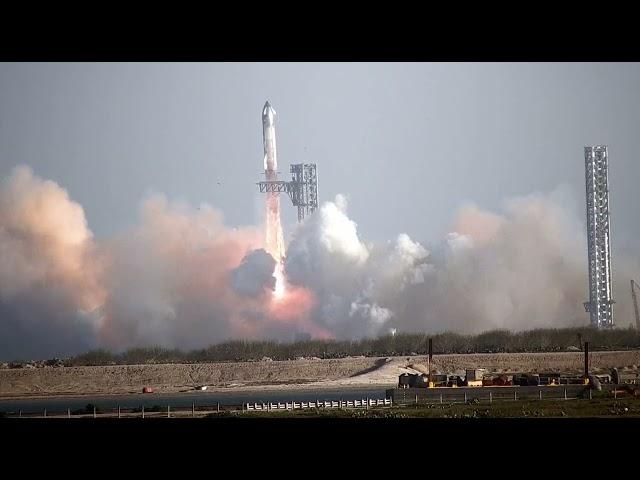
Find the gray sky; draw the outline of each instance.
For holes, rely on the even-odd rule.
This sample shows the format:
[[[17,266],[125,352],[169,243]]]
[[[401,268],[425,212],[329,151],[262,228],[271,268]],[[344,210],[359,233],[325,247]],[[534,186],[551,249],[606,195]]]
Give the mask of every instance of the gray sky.
[[[255,182],[261,178],[262,154],[261,108],[268,98],[278,113],[277,135],[280,170],[288,176],[288,163],[317,162],[321,201],[345,192],[350,198],[349,216],[356,221],[364,238],[377,241],[391,239],[403,231],[423,243],[435,242],[445,233],[457,206],[470,200],[487,209],[498,210],[505,198],[553,189],[566,183],[575,194],[579,213],[584,215],[584,144],[609,144],[612,230],[614,249],[640,251],[640,219],[638,215],[640,168],[636,153],[640,124],[640,64],[454,64],[370,64],[364,63],[276,64],[0,64],[0,175],[5,177],[16,164],[29,164],[37,175],[57,181],[83,206],[91,229],[98,238],[113,235],[136,223],[140,201],[154,191],[197,205],[204,201],[222,209],[230,226],[257,223],[262,210]],[[295,221],[295,210],[283,201],[287,232]]]

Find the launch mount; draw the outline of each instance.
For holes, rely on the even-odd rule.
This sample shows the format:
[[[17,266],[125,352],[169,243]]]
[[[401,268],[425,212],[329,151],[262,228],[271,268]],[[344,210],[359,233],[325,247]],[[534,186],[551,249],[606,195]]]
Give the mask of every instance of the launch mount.
[[[313,213],[318,207],[318,196],[317,173],[316,164],[294,164],[290,165],[290,172],[292,176],[292,180],[288,182],[279,180],[258,182],[261,193],[287,193],[291,199],[294,206],[298,207],[298,222],[302,222],[305,217]]]

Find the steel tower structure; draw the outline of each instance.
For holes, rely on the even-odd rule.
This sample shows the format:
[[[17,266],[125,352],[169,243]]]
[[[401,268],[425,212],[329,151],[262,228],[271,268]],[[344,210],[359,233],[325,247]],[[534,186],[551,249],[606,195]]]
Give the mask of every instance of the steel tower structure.
[[[589,279],[589,301],[584,303],[585,310],[589,313],[592,326],[599,328],[610,328],[614,327],[613,316],[612,281],[610,235],[609,204],[608,173],[608,157],[607,146],[585,146],[586,211],[587,223],[588,257]]]
[[[271,180],[258,182],[259,188],[261,193],[275,194],[280,193],[287,193],[291,199],[293,205],[298,207],[298,222],[302,222],[305,217],[317,210],[318,206],[318,194],[317,171],[316,164],[291,164],[290,169],[292,176],[292,181]]]
[[[292,180],[289,184],[289,194],[294,206],[298,206],[298,222],[302,222],[306,215],[313,213],[318,207],[317,171],[316,164],[293,164],[289,166],[292,176]]]

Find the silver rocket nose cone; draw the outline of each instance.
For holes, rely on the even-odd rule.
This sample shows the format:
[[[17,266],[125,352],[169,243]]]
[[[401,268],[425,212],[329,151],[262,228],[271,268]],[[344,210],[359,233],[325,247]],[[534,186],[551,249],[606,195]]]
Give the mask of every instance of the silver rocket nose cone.
[[[264,106],[262,114],[263,120],[268,119],[269,122],[272,123],[276,114],[275,110],[271,107],[270,103],[267,101]]]

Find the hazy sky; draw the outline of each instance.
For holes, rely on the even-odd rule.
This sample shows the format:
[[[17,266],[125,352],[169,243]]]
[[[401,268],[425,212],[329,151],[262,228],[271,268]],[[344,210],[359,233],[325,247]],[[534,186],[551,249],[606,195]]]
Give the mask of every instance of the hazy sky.
[[[261,179],[262,157],[261,108],[268,98],[277,112],[277,135],[280,170],[288,177],[288,163],[317,162],[320,200],[327,200],[342,192],[349,196],[349,213],[366,239],[387,241],[401,232],[428,244],[442,238],[458,205],[471,200],[485,208],[499,210],[505,198],[568,185],[576,197],[576,208],[584,216],[584,145],[608,144],[614,249],[640,250],[639,181],[640,173],[636,143],[640,137],[640,66],[636,64],[454,64],[372,64],[362,63],[278,64],[88,64],[0,64],[0,175],[5,177],[16,164],[29,164],[39,176],[57,181],[83,206],[91,229],[98,238],[111,236],[136,223],[140,201],[155,191],[196,205],[204,201],[222,209],[230,226],[258,223],[263,208],[255,183]],[[290,232],[296,213],[287,200],[284,204],[285,232]]]

